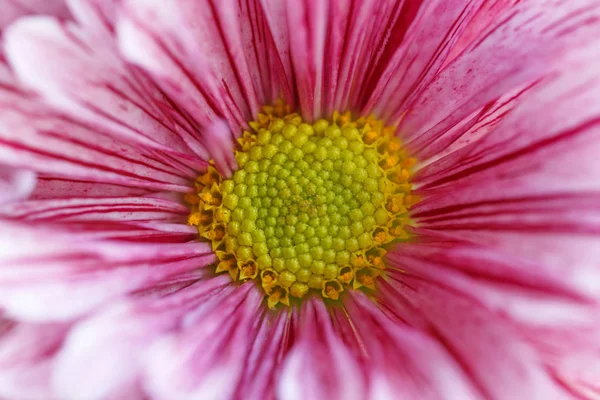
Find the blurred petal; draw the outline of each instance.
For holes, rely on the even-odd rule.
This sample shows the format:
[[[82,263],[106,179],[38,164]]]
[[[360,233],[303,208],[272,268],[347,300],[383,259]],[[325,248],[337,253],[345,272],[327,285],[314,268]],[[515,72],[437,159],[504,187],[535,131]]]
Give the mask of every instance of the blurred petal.
[[[10,399],[48,399],[54,397],[50,384],[50,378],[54,365],[54,361],[56,354],[60,348],[69,328],[69,324],[46,324],[40,325],[14,322],[9,320],[3,320],[0,315],[0,397]]]
[[[36,230],[27,229],[24,225],[0,221],[0,244],[0,306],[4,307],[8,315],[31,321],[55,321],[69,319],[85,313],[106,302],[138,290],[144,290],[172,278],[201,268],[213,262],[214,256],[206,243],[134,243],[93,239],[97,234],[49,228],[38,226]]]
[[[36,174],[31,171],[4,166],[0,164],[0,204],[12,202],[27,198],[34,190],[36,183]]]
[[[71,17],[65,3],[65,0],[0,0],[0,10],[3,10],[0,14],[0,35],[2,34],[2,30],[11,23],[18,18],[26,15],[43,14],[52,15],[64,19]]]
[[[87,35],[72,24],[60,24],[55,20],[44,17],[33,17],[23,19],[12,25],[5,33],[5,43],[6,55],[19,79],[42,94],[46,100],[80,121],[84,120],[121,138],[154,148],[168,154],[186,156],[206,156],[199,147],[195,154],[186,143],[188,136],[183,137],[183,131],[162,110],[164,101],[160,92],[141,76],[133,72],[119,57],[110,44],[94,36]]]
[[[163,296],[134,299],[112,306],[78,324],[67,338],[64,346],[57,359],[57,365],[53,374],[53,385],[60,398],[78,398],[93,399],[116,398],[116,394],[125,394],[129,396],[141,391],[141,371],[144,367],[144,355],[151,344],[169,332],[178,329],[184,316],[200,303],[207,300],[207,296],[217,294],[228,282],[223,277],[197,283],[170,296]],[[82,369],[80,365],[89,365],[88,369]]]

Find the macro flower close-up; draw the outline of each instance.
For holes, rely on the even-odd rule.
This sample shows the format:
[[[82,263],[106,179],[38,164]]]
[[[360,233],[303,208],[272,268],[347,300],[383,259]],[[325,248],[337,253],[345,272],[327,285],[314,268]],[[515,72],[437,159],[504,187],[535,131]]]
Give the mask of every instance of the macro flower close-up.
[[[264,399],[298,400],[371,399],[443,400],[600,399],[600,0],[0,0],[0,400]]]

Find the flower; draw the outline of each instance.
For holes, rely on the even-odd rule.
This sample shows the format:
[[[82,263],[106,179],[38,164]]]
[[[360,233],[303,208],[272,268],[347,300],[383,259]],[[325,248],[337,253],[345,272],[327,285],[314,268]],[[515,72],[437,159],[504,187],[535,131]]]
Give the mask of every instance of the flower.
[[[12,399],[152,399],[231,398],[329,399],[430,398],[434,399],[595,398],[599,396],[598,287],[598,215],[600,128],[600,3],[593,0],[547,0],[299,1],[69,0],[67,10],[62,2],[2,0],[0,105],[0,397]],[[284,247],[290,253],[278,271],[272,253],[277,245],[258,224],[260,210],[291,241],[300,221],[278,220],[283,209],[298,218],[310,211],[335,229],[304,236]],[[311,180],[296,186],[288,177],[324,164],[329,155],[337,177],[305,173]],[[263,151],[291,155],[278,169],[264,162]],[[378,275],[358,278],[360,261],[384,268]],[[317,265],[326,236],[331,235],[332,261]],[[323,275],[330,264],[331,286],[302,284]],[[265,172],[263,184],[247,182],[239,171],[250,175]],[[368,259],[367,248],[386,252],[384,262]],[[216,266],[233,259],[231,277]],[[263,200],[281,197],[281,204],[267,210]],[[388,217],[364,222],[380,208]],[[310,243],[306,253],[296,252],[301,243]],[[381,232],[394,236],[391,248]],[[379,179],[371,185],[367,170]],[[401,216],[403,225],[388,225]]]

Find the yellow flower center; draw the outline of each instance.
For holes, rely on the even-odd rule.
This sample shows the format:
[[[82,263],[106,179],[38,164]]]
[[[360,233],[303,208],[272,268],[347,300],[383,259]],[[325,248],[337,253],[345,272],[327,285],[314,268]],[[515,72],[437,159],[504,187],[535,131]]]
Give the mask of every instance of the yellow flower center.
[[[393,135],[394,129],[373,118],[352,119],[350,113],[343,114],[335,113],[331,120],[321,119],[312,124],[304,122],[298,114],[290,113],[282,103],[272,107],[265,107],[257,119],[249,124],[253,130],[244,132],[235,151],[238,167],[231,179],[223,179],[211,165],[196,181],[197,195],[185,197],[192,209],[188,223],[198,227],[200,236],[210,242],[218,258],[216,273],[228,272],[234,280],[257,280],[265,293],[269,307],[290,303],[290,298],[301,298],[314,290],[327,299],[337,300],[345,289],[374,290],[377,278],[384,273],[386,245],[408,237],[405,228],[409,222],[407,210],[416,200],[409,181],[415,160],[407,155],[399,139]]]

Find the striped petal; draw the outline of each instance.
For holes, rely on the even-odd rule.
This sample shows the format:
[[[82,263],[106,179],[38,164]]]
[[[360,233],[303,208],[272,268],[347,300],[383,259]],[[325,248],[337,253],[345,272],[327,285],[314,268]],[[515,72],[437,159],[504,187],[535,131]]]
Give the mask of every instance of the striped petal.
[[[38,226],[36,230],[27,229],[25,225],[15,223],[1,222],[0,291],[0,304],[10,316],[32,321],[53,321],[69,319],[87,312],[102,304],[129,293],[146,290],[180,276],[200,269],[213,262],[214,257],[205,243],[133,243],[122,241],[95,239],[94,232],[82,232]]]

